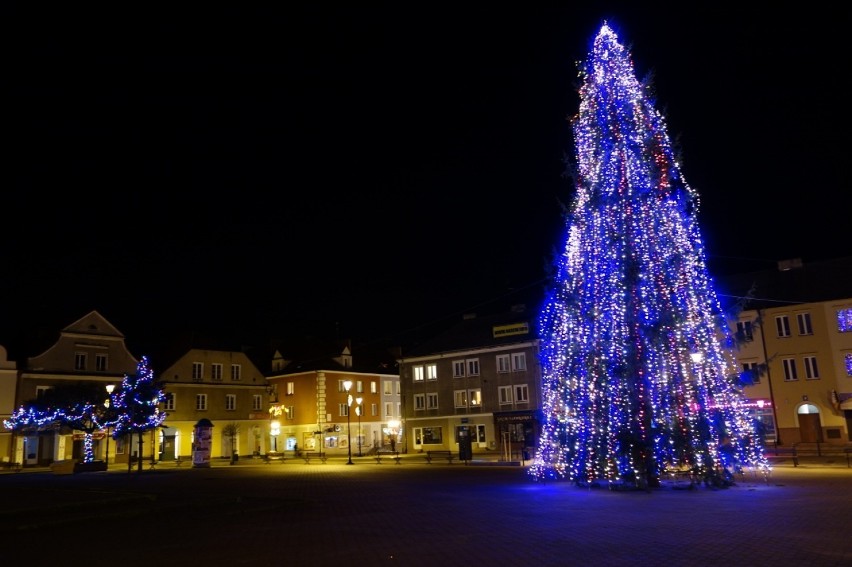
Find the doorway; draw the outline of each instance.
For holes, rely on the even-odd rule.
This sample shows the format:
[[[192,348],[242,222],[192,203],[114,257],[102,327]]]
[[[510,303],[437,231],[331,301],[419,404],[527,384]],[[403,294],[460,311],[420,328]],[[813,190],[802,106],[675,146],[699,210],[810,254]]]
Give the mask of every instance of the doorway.
[[[806,443],[819,443],[823,442],[821,422],[818,408],[812,404],[804,404],[799,407],[797,411],[799,423],[799,429],[801,442]]]

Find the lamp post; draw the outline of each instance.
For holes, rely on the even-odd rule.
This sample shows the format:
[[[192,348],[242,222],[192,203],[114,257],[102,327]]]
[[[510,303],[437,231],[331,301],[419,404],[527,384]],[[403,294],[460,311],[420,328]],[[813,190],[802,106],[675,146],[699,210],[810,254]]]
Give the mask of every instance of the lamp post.
[[[348,460],[347,464],[352,466],[351,437],[351,413],[348,409],[352,406],[353,399],[352,395],[349,393],[352,385],[351,380],[347,380],[342,383],[347,394],[347,436]]]
[[[358,456],[362,457],[361,429],[361,406],[363,398],[359,396],[355,400],[357,404],[356,409],[356,414],[358,418],[358,428],[357,432],[358,444]]]
[[[105,400],[104,405],[107,410],[106,414],[107,428],[106,440],[105,463],[106,467],[108,470],[109,452],[109,410],[111,403],[111,395],[114,390],[115,386],[114,384],[107,384],[105,388],[108,394],[108,398]]]
[[[276,420],[272,420],[270,427],[270,433],[273,439],[273,453],[277,453],[277,437],[280,433],[280,423]]]

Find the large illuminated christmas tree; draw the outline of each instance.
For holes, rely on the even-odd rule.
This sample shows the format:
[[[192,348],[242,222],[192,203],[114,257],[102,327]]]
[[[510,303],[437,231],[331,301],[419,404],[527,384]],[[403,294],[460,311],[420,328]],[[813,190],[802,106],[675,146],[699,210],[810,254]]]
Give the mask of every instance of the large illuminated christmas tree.
[[[555,264],[554,282],[540,315],[544,423],[539,447],[529,473],[538,479],[567,479],[583,485],[597,483],[644,488],[656,486],[666,470],[688,471],[696,481],[722,487],[747,466],[768,474],[769,469],[755,421],[746,408],[736,372],[735,346],[706,267],[705,252],[697,221],[698,196],[683,178],[662,119],[645,87],[635,77],[631,57],[605,22],[596,36],[588,58],[580,67],[580,109],[573,121],[576,158],[576,193],[568,214],[564,247]]]

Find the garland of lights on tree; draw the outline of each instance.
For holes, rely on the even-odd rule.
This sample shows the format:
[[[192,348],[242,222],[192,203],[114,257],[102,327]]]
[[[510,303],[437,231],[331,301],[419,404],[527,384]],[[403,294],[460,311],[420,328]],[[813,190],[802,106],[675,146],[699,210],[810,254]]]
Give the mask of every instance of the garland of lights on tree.
[[[159,411],[159,405],[165,401],[166,397],[163,390],[154,378],[154,371],[150,369],[147,357],[143,356],[137,366],[136,374],[132,376],[125,375],[118,393],[114,395],[113,400],[117,416],[115,423],[113,437],[118,438],[124,435],[147,431],[160,426],[166,418],[168,414]]]
[[[537,480],[564,479],[583,485],[595,483],[642,487],[656,486],[667,471],[685,471],[707,485],[724,486],[745,466],[770,473],[757,423],[746,407],[736,369],[734,337],[730,334],[706,267],[705,252],[697,221],[698,195],[685,181],[673,153],[664,121],[635,75],[630,56],[605,21],[581,70],[580,108],[572,123],[576,155],[576,193],[567,218],[564,249],[556,260],[553,284],[542,309],[539,322],[543,386],[543,424],[538,451],[528,472]]]

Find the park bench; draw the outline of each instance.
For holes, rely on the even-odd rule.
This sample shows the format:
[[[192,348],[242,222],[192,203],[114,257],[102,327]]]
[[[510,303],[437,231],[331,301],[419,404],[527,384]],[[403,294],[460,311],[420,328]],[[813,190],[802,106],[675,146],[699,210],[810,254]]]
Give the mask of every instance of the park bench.
[[[400,455],[398,451],[377,451],[374,456],[377,464],[381,464],[382,459],[386,457],[395,460],[396,464],[400,464]]]
[[[304,460],[306,464],[310,463],[311,459],[320,459],[322,463],[325,463],[327,458],[326,453],[322,452],[312,452],[302,451],[301,454],[302,459]]]
[[[457,456],[451,451],[447,450],[432,450],[426,452],[426,459],[427,463],[431,464],[432,459],[436,457],[441,457],[446,458],[450,465]]]
[[[265,454],[263,458],[265,463],[265,464],[269,464],[273,461],[279,461],[283,463],[285,459],[284,453],[278,452],[270,452]]]

